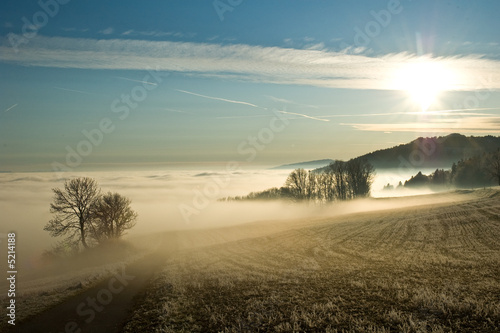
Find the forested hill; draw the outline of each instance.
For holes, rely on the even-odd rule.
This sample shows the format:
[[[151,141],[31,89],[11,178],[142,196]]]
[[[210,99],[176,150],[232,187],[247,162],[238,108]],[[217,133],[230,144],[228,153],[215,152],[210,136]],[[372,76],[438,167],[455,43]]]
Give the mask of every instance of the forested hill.
[[[492,152],[497,151],[500,147],[500,137],[489,136],[481,137],[469,137],[459,134],[451,134],[443,137],[419,138],[409,143],[396,146],[392,148],[380,150],[358,157],[361,159],[366,159],[376,168],[397,168],[401,167],[428,168],[450,168],[453,163],[457,161],[479,155],[485,152]]]

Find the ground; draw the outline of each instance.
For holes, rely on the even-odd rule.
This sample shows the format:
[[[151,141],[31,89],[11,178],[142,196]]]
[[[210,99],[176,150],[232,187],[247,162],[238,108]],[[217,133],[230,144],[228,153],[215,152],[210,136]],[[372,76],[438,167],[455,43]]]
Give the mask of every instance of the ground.
[[[241,226],[218,229],[164,233],[149,239],[160,243],[151,259],[144,260],[146,268],[135,271],[141,282],[122,293],[136,297],[130,302],[110,302],[103,312],[122,308],[122,317],[109,317],[108,321],[116,321],[115,331],[134,332],[495,332],[500,331],[500,192],[495,190],[453,192],[414,199],[382,199],[396,208],[372,210],[368,207],[365,212],[326,217],[280,221],[262,221]],[[58,306],[74,308],[76,296],[72,296]],[[91,290],[90,296],[109,285],[109,275],[97,289]],[[100,332],[91,323],[81,331]],[[30,321],[41,321],[50,310]]]

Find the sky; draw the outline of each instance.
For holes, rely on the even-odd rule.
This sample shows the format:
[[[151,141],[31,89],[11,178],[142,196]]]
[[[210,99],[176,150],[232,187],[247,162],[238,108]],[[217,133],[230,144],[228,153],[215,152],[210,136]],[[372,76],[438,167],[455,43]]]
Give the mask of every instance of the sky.
[[[411,141],[420,136],[439,136],[457,132],[468,135],[497,135],[500,131],[500,34],[500,1],[395,1],[267,1],[263,0],[167,1],[113,1],[44,0],[38,1],[3,0],[0,4],[0,171],[27,172],[222,166],[231,160],[246,166],[269,166],[325,158],[346,159]]]

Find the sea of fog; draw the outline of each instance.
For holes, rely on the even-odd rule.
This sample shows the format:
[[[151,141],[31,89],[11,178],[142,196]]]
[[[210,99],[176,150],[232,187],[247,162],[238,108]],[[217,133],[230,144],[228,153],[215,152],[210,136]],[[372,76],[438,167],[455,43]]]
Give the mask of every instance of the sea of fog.
[[[6,246],[5,234],[16,231],[18,254],[25,265],[35,264],[43,250],[51,248],[55,241],[42,227],[52,218],[49,210],[53,195],[52,188],[62,188],[65,179],[84,176],[91,177],[97,180],[103,192],[117,192],[131,199],[133,208],[139,215],[136,227],[130,231],[128,237],[171,230],[225,226],[260,220],[285,219],[324,215],[340,210],[341,204],[332,204],[329,211],[313,205],[294,205],[278,202],[255,203],[245,202],[222,202],[217,199],[229,196],[242,196],[254,191],[260,191],[273,187],[283,186],[290,170],[225,170],[219,171],[193,170],[185,171],[136,171],[86,172],[70,174],[58,175],[54,173],[0,173],[0,246]],[[380,197],[425,194],[425,191],[382,191],[383,186],[389,183],[396,186],[399,181],[405,181],[418,171],[386,170],[377,171],[372,188],[372,197]]]

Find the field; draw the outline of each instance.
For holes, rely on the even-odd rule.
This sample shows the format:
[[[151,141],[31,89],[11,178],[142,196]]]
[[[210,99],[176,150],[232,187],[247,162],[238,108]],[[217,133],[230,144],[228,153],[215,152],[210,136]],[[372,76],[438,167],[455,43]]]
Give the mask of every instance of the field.
[[[127,244],[122,244],[103,254],[103,249],[94,249],[75,258],[67,258],[58,262],[54,262],[31,272],[20,272],[16,287],[16,306],[19,310],[16,314],[16,320],[21,323],[25,320],[45,311],[79,294],[118,272],[125,266],[143,257],[148,252],[144,251],[137,253],[136,249]],[[0,306],[5,308],[10,304],[5,292],[0,300]],[[4,319],[0,324],[0,332],[8,331],[9,326]],[[9,290],[8,286],[3,280],[0,285],[3,290]]]
[[[266,221],[215,231],[205,231],[164,234],[164,241],[177,249],[169,254],[161,271],[138,300],[138,304],[126,327],[127,332],[429,332],[500,332],[500,192],[493,190],[455,192],[427,197],[427,201],[401,208],[346,214],[333,217],[274,222]],[[405,199],[386,199],[397,207]]]
[[[71,318],[78,322],[83,332],[398,332],[500,332],[500,192],[497,188],[473,191],[460,191],[411,197],[357,200],[347,205],[336,204],[320,209],[321,213],[304,218],[259,221],[235,226],[164,232],[130,238],[125,253],[122,248],[99,249],[25,277],[19,281],[17,299],[19,324],[15,328],[15,332],[60,332]],[[96,295],[107,286],[114,273],[124,269],[135,277],[93,321],[85,324],[84,317],[75,313],[77,305]],[[294,205],[294,211],[313,212],[315,207]],[[2,322],[0,331],[6,330],[6,323]],[[2,306],[6,306],[6,299],[1,299]],[[256,208],[266,205],[255,203]],[[284,209],[288,206],[271,206]]]

